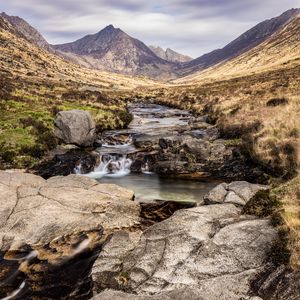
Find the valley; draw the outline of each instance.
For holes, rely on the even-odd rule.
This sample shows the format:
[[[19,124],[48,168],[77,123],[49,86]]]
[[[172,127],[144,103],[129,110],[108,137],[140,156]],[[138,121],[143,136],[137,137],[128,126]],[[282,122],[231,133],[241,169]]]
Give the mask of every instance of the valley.
[[[194,59],[169,48],[165,50],[158,46],[149,46],[112,25],[70,43],[52,45],[33,27],[22,18],[0,13],[0,198],[2,202],[0,224],[0,299],[114,299],[171,299],[294,300],[299,298],[300,250],[300,118],[300,9],[291,9],[277,17],[261,22],[224,47]]]

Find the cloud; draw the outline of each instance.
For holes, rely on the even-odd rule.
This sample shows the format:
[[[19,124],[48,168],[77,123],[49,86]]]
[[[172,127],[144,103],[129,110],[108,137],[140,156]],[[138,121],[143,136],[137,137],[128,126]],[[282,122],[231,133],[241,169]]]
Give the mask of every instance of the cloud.
[[[82,37],[83,35],[97,32],[109,24],[119,27],[130,35],[143,41],[147,44],[159,45],[165,48],[169,47],[186,54],[196,57],[211,50],[222,47],[242,33],[263,20],[276,16],[288,9],[299,6],[299,0],[242,0],[151,0],[53,0],[49,1],[43,0],[10,0],[3,3],[1,9],[10,15],[17,15],[23,18],[39,30],[50,43],[60,43],[69,42]]]

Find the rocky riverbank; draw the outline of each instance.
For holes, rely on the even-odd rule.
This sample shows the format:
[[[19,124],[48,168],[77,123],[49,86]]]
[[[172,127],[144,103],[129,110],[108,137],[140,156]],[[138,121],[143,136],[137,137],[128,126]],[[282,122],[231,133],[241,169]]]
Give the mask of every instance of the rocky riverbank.
[[[47,178],[57,175],[66,175],[72,173],[76,166],[81,165],[80,172],[84,174],[92,171],[102,162],[119,159],[125,155],[132,161],[128,169],[133,173],[142,173],[144,169],[162,176],[174,176],[189,179],[201,179],[214,178],[228,180],[247,180],[251,182],[266,182],[266,176],[261,168],[250,161],[241,151],[238,146],[233,144],[226,140],[219,138],[219,133],[216,127],[207,123],[205,117],[194,117],[190,112],[153,104],[146,104],[138,103],[130,106],[129,110],[134,117],[128,128],[124,130],[107,131],[96,137],[95,132],[95,125],[89,115],[75,111],[58,115],[56,122],[56,134],[66,143],[72,143],[78,146],[91,145],[94,140],[95,151],[84,152],[77,150],[68,151],[63,149],[53,151],[52,156],[39,166],[37,174]],[[112,163],[104,166],[108,172],[114,171]],[[71,122],[75,118],[77,123]],[[113,159],[106,156],[113,155]]]
[[[94,294],[101,293],[94,299],[169,299],[173,297],[180,299],[184,295],[190,299],[249,299],[256,294],[252,284],[256,281],[256,290],[263,290],[270,279],[266,274],[273,266],[269,258],[272,246],[277,238],[277,232],[268,218],[260,219],[254,216],[243,215],[243,206],[250,201],[257,193],[268,187],[240,182],[236,182],[224,188],[224,184],[217,187],[206,196],[206,204],[176,211],[170,218],[153,225],[144,226],[141,214],[141,206],[133,200],[133,192],[110,184],[100,184],[95,180],[81,176],[54,177],[47,180],[34,175],[17,172],[0,172],[1,201],[1,270],[0,274],[1,290],[0,296],[6,299],[89,299]],[[103,292],[106,288],[112,290]]]
[[[57,128],[61,135],[75,141],[77,146],[66,146],[56,149],[55,156],[40,167],[39,172],[43,177],[18,171],[0,171],[0,179],[0,299],[93,299],[97,300],[114,299],[152,299],[259,300],[297,300],[300,296],[298,275],[282,263],[280,251],[284,250],[282,236],[274,226],[276,220],[271,217],[275,203],[268,197],[270,187],[252,182],[260,182],[264,175],[260,169],[249,164],[236,147],[219,138],[218,130],[206,122],[205,117],[195,118],[188,112],[155,105],[138,105],[131,107],[135,117],[127,130],[105,132],[99,136],[88,136],[88,144],[94,143],[98,149],[79,150],[78,145],[86,145],[84,132],[89,132],[96,126],[85,113],[78,112],[84,126],[74,124],[70,115],[60,116]],[[199,189],[196,201],[178,202],[158,201],[150,195],[152,201],[140,202],[132,190],[102,181],[105,176],[116,178],[121,175],[126,177],[130,173],[141,174],[154,172],[159,175],[185,178],[185,188],[191,182],[215,177],[227,179],[226,183],[215,184],[204,197]],[[245,181],[227,181],[248,178],[252,183]],[[76,136],[79,126],[81,131],[80,137]],[[176,180],[170,188],[176,190]],[[179,194],[182,201],[185,194]],[[84,175],[69,174],[76,172]],[[140,180],[133,184],[142,184]]]

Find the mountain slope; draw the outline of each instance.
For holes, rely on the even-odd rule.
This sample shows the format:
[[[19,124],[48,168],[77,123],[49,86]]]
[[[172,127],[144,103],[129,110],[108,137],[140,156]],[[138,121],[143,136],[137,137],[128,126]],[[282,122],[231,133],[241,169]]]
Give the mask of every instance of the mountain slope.
[[[159,57],[170,62],[177,62],[179,63],[188,62],[192,60],[192,58],[188,56],[181,54],[169,48],[168,48],[165,50],[158,46],[157,47],[153,46],[149,46],[150,49]]]
[[[180,75],[187,75],[199,71],[203,70],[222,62],[227,61],[236,57],[244,53],[262,43],[276,32],[281,29],[300,13],[300,9],[291,9],[279,16],[262,22],[255,26],[221,49],[215,50],[198,58],[197,58],[186,64],[180,69]]]
[[[42,35],[33,27],[24,20],[21,18],[17,16],[10,16],[3,12],[3,13],[0,14],[0,16],[6,20],[20,33],[29,41],[39,47],[43,49],[52,52],[54,51]]]
[[[92,68],[132,75],[145,75],[153,77],[170,77],[172,73],[171,71],[173,64],[160,58],[149,49],[145,44],[138,40],[131,37],[121,30],[110,25],[94,35],[88,35],[74,42],[60,45],[54,45],[53,47],[61,53],[64,57],[84,66]]]
[[[299,65],[300,63],[300,10],[294,10],[298,14],[294,14],[292,19],[261,43],[260,44],[232,59],[216,65],[202,71],[198,72],[177,80],[177,82],[197,81],[202,80],[223,78],[229,78],[248,75],[268,71],[274,71],[278,69],[284,69]]]

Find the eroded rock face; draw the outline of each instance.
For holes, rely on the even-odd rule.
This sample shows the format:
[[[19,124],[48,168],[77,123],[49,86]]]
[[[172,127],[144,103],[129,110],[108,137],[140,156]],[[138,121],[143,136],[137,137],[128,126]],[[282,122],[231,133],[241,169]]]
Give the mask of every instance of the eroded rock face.
[[[236,181],[229,184],[223,183],[217,186],[208,193],[204,198],[205,204],[212,204],[231,203],[237,205],[243,206],[247,204],[251,199],[253,197],[260,191],[264,190],[268,190],[268,186],[256,184],[252,184],[245,181]]]
[[[92,294],[91,268],[101,249],[106,235],[110,232],[124,228],[131,227],[139,223],[139,205],[132,201],[134,193],[118,186],[107,184],[99,184],[95,180],[81,176],[72,175],[65,177],[54,177],[46,181],[40,177],[31,174],[11,173],[0,171],[0,200],[1,204],[0,217],[0,298],[5,297],[17,290],[22,295],[21,299],[55,299],[68,298],[71,294],[74,299],[88,299]]]
[[[169,292],[184,288],[197,289],[197,297],[211,300],[218,299],[240,299],[248,297],[251,282],[260,271],[264,269],[266,259],[272,243],[276,236],[276,232],[267,219],[257,219],[253,217],[240,215],[241,209],[232,204],[210,205],[177,211],[171,218],[150,227],[143,233],[136,247],[124,258],[122,271],[115,278],[123,289],[139,294],[153,294]]]
[[[92,146],[96,138],[96,126],[91,116],[88,112],[81,110],[72,110],[68,111],[62,111],[58,113],[55,119],[55,135],[66,144],[73,144],[84,147]]]

